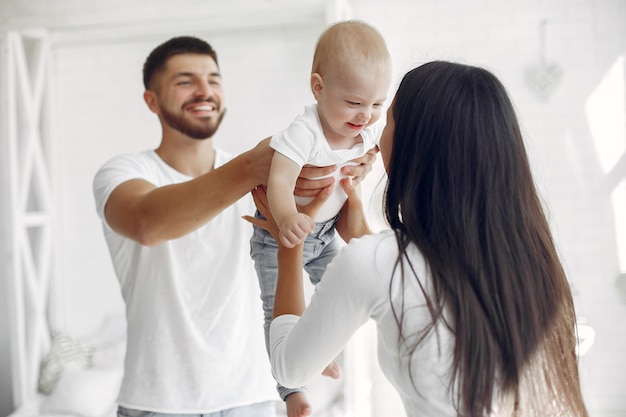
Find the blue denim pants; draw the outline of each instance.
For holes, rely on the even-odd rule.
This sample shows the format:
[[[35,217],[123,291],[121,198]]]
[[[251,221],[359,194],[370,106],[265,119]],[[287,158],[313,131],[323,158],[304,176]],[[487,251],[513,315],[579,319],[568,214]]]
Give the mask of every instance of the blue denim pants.
[[[238,407],[207,414],[173,414],[159,413],[130,409],[119,406],[117,412],[117,417],[275,417],[275,402],[271,401],[258,403],[246,406]]]
[[[259,282],[264,313],[264,325],[266,346],[269,355],[269,331],[272,319],[275,293],[278,275],[278,268],[277,257],[278,247],[277,243],[270,233],[259,227],[255,226],[250,242],[251,246],[251,256],[254,261]],[[305,239],[303,250],[303,268],[308,273],[310,281],[314,285],[320,282],[327,266],[340,250],[340,245],[334,227],[339,215],[324,222],[316,223],[314,231]],[[289,389],[277,384],[278,393],[283,400],[291,393],[305,390],[304,386],[298,389]],[[255,217],[264,218],[257,210]]]

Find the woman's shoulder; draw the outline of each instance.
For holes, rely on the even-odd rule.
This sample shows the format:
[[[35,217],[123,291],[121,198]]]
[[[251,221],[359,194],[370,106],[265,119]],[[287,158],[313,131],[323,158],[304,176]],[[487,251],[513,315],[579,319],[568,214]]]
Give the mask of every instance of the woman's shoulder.
[[[353,251],[358,252],[369,251],[376,252],[384,249],[390,246],[397,249],[397,244],[394,244],[395,240],[395,234],[391,229],[386,229],[379,232],[363,236],[359,238],[355,238],[351,239],[345,249],[346,251],[351,252]]]
[[[385,272],[384,276],[389,277],[391,273],[397,266],[398,262],[408,262],[409,268],[417,272],[420,276],[424,277],[428,276],[424,257],[416,246],[410,243],[401,253],[396,234],[393,230],[385,229],[385,230],[358,238],[352,239],[347,246],[343,249],[345,253],[343,255],[348,262],[352,262],[355,267],[359,269],[361,273],[366,273],[374,271]]]
[[[342,261],[350,265],[352,270],[358,274],[373,275],[372,272],[386,270],[397,260],[398,254],[398,248],[395,235],[392,230],[384,230],[379,232],[352,239],[342,250],[341,257]]]

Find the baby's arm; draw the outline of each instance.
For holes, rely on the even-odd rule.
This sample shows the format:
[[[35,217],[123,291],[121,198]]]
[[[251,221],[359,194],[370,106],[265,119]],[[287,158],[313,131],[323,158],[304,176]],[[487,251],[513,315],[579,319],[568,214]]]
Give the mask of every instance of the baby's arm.
[[[294,188],[301,169],[298,164],[278,152],[275,152],[272,160],[268,182],[267,193],[269,205],[276,222],[280,229],[279,237],[282,244],[286,247],[291,248],[301,243],[314,228],[314,220],[306,214],[298,213],[294,197]]]

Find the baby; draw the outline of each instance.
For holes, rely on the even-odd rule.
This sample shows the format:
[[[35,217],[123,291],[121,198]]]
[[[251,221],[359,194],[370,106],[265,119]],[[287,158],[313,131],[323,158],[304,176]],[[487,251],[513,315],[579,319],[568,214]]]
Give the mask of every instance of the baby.
[[[305,112],[294,120],[289,127],[273,136],[269,145],[275,150],[268,180],[267,193],[270,208],[280,230],[279,238],[284,246],[293,247],[304,241],[304,267],[314,285],[319,282],[328,264],[339,250],[339,243],[335,236],[334,224],[347,197],[340,186],[335,186],[334,193],[319,211],[315,219],[297,211],[297,204],[306,204],[311,198],[294,197],[294,188],[302,167],[307,164],[317,166],[337,165],[336,178],[341,179],[341,168],[377,145],[383,126],[375,123],[380,119],[390,86],[392,77],[391,58],[384,40],[378,31],[369,25],[359,21],[343,21],[335,24],[326,29],[319,38],[314,55],[310,83],[316,103],[305,108]],[[265,316],[266,343],[268,339],[277,278],[277,244],[269,233],[256,226],[251,241],[251,251],[260,284]],[[302,389],[289,389],[278,386],[281,398],[286,401],[288,417],[309,416],[311,408]],[[339,366],[333,362],[322,374],[339,378]]]

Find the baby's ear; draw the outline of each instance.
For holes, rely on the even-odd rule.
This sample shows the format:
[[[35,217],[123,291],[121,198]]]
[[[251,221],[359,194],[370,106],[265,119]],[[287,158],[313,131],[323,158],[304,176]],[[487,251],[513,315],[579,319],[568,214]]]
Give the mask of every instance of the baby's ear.
[[[324,88],[324,82],[320,74],[314,72],[311,76],[311,90],[313,94],[315,99],[318,100],[320,99],[322,92]]]

